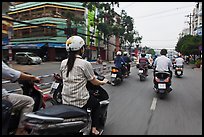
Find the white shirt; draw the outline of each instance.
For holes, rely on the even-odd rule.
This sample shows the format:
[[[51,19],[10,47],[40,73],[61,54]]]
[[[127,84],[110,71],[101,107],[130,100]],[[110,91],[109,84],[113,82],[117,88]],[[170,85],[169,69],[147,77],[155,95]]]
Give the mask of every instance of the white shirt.
[[[170,67],[172,67],[172,63],[170,59],[167,57],[163,55],[160,56],[155,59],[154,66],[156,66],[156,69],[154,70],[159,71],[169,71]]]
[[[176,58],[175,61],[176,66],[182,66],[184,63],[184,59],[180,57],[178,58]]]
[[[86,87],[87,82],[89,79],[89,81],[93,79],[95,77],[91,63],[87,61],[82,59],[81,56],[77,56],[74,65],[72,69],[69,73],[68,77],[66,77],[67,71],[67,63],[68,59],[66,59],[62,61],[60,69],[63,80],[62,98],[63,104],[68,104],[80,107],[83,107],[87,102],[89,98],[89,93]]]
[[[13,81],[17,80],[20,76],[21,74],[21,72],[17,70],[13,69],[8,66],[2,61],[2,79],[5,79]],[[6,95],[7,93],[8,92],[4,89],[2,89],[2,96]]]

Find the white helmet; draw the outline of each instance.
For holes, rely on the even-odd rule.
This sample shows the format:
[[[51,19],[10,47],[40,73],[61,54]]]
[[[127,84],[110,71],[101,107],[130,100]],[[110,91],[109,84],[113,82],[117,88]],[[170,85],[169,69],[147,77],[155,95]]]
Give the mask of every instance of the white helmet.
[[[116,55],[122,55],[121,51],[117,51]]]
[[[84,40],[79,36],[71,36],[68,40],[67,38],[66,45],[66,50],[68,51],[72,50],[70,51],[76,51],[81,49],[85,44]]]
[[[125,52],[122,53],[125,55],[127,55],[129,53],[125,51]]]

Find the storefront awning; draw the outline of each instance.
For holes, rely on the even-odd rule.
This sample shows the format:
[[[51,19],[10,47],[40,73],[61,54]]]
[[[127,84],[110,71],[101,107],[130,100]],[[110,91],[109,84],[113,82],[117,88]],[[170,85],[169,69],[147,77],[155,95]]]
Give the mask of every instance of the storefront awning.
[[[65,44],[63,43],[48,43],[49,48],[50,47],[57,48],[65,48]]]
[[[1,47],[3,48],[1,49],[8,49],[10,46],[12,48],[16,45],[6,45]]]
[[[12,48],[19,49],[38,49],[45,45],[45,43],[40,43],[36,44],[19,44],[12,47]]]

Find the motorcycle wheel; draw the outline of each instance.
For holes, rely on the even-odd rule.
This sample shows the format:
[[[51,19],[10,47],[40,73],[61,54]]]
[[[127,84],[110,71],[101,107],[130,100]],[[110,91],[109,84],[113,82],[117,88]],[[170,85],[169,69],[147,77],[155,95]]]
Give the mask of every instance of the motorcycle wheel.
[[[166,95],[165,93],[158,93],[158,97],[161,99],[164,99]]]
[[[144,81],[144,77],[140,75],[140,81]]]
[[[58,103],[56,104],[62,104],[62,97],[61,92],[54,92],[53,96],[54,100]]]

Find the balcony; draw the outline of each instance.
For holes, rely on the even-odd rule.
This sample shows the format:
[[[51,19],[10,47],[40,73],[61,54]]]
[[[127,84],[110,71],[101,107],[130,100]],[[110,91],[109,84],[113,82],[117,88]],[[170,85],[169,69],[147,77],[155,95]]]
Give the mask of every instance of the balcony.
[[[198,16],[202,16],[202,10],[201,10],[199,11],[198,12]]]

